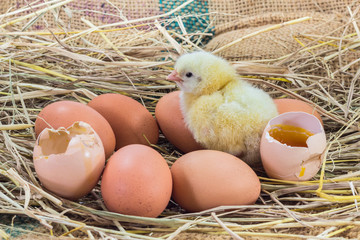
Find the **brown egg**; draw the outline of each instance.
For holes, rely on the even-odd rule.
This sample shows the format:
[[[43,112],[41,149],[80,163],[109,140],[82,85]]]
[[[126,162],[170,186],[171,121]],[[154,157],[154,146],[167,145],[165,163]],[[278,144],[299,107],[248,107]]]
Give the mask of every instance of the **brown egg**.
[[[195,212],[205,210],[216,207],[226,205],[245,205],[254,204],[259,196],[261,188],[259,179],[253,170],[244,162],[238,158],[230,154],[213,150],[198,150],[186,154],[176,160],[171,169],[173,180],[173,190],[172,197],[181,207],[190,212]]]
[[[33,154],[33,158],[35,170],[40,181],[45,188],[62,197],[74,200],[78,199],[90,192],[97,183],[105,165],[105,155],[103,145],[101,139],[91,127],[90,125],[84,122],[75,122],[73,125],[66,129],[62,127],[57,130],[46,128],[40,133],[35,144]]]
[[[174,91],[162,97],[159,101],[156,106],[155,113],[156,119],[159,125],[162,132],[166,138],[166,139],[183,152],[185,153],[197,150],[204,149],[201,145],[195,141],[192,134],[185,124],[184,119],[180,107],[180,99],[179,97],[180,91]]]
[[[93,109],[84,104],[76,102],[68,101],[60,101],[49,104],[39,113],[35,122],[35,131],[38,136],[40,132],[47,127],[56,129],[60,127],[64,127],[66,128],[70,126],[77,121],[82,121],[88,123],[96,132],[100,136],[105,150],[105,154],[106,158],[110,157],[114,150],[115,146],[115,136],[113,131],[110,125],[103,116]]]
[[[277,107],[278,113],[281,114],[287,112],[299,112],[297,111],[305,112],[311,114],[312,114],[319,119],[321,123],[323,123],[320,115],[316,110],[316,109],[307,103],[303,101],[295,99],[291,99],[286,98],[282,99],[274,99],[274,101]]]
[[[172,179],[170,170],[164,158],[155,150],[147,146],[139,144],[133,144],[124,147],[115,152],[108,161],[103,174],[101,185],[101,190],[104,202],[108,210],[123,214],[147,217],[158,217],[166,207],[171,197],[172,185]]]
[[[119,94],[102,94],[91,100],[87,105],[99,112],[110,124],[115,134],[116,140],[116,150],[130,144],[140,144],[149,145],[148,141],[153,144],[157,143],[159,135],[159,129],[156,121],[148,110],[141,104],[132,98]]]

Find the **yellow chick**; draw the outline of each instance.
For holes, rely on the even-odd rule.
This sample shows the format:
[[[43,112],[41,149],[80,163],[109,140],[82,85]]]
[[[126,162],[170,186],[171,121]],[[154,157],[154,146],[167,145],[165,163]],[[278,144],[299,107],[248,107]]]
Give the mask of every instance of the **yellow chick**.
[[[253,86],[249,83],[240,79],[235,70],[227,61],[208,52],[195,52],[183,55],[176,61],[175,70],[166,78],[171,81],[175,81],[181,90],[180,99],[180,103],[185,122],[197,142],[209,149],[224,151],[239,157],[253,167],[260,162],[260,153],[259,148],[261,136],[264,128],[269,120],[278,114],[277,109],[272,99],[266,92]]]

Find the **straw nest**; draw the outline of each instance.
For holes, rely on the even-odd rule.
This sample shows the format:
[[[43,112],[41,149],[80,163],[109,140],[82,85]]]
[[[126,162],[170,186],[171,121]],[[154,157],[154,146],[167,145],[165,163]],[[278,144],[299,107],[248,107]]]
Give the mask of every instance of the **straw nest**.
[[[204,238],[215,239],[219,237],[238,239],[248,238],[325,239],[358,238],[360,221],[358,208],[360,180],[360,130],[359,46],[360,32],[352,17],[341,28],[342,35],[335,35],[333,31],[323,36],[296,36],[302,49],[286,56],[254,62],[233,62],[241,77],[265,89],[275,98],[288,97],[300,99],[316,107],[323,117],[328,142],[321,171],[312,181],[300,182],[281,181],[267,178],[259,171],[262,187],[261,196],[255,205],[221,207],[198,213],[185,213],[172,201],[161,216],[155,219],[123,215],[106,211],[101,199],[99,185],[87,196],[76,202],[60,198],[42,189],[35,173],[32,161],[32,151],[35,140],[33,125],[37,115],[42,108],[52,102],[65,99],[85,103],[99,94],[114,92],[129,96],[141,102],[152,114],[160,97],[176,89],[175,85],[165,80],[177,56],[185,52],[201,49],[201,34],[181,34],[166,30],[163,26],[174,19],[163,20],[167,15],[154,16],[149,18],[122,22],[116,25],[107,25],[71,32],[55,30],[40,32],[24,31],[35,21],[41,18],[41,14],[24,17],[13,16],[0,26],[1,107],[0,138],[0,213],[13,217],[27,216],[34,222],[40,223],[38,228],[28,230],[0,222],[0,235],[7,240],[9,233],[4,230],[19,231],[33,237],[65,236],[74,238],[105,239],[145,239]],[[181,154],[161,134],[159,142],[155,147],[171,165]],[[215,51],[217,53],[255,35],[307,20],[304,18],[273,26],[248,35]],[[95,44],[90,42],[96,36],[107,44]],[[355,31],[350,33],[344,31],[350,27]],[[148,28],[137,29],[139,24]]]

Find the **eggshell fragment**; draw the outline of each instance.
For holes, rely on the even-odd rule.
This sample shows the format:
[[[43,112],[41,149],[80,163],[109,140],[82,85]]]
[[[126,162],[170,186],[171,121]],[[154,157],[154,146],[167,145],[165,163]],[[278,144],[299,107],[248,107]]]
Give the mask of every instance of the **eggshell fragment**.
[[[75,122],[73,125],[66,129],[62,127],[57,130],[46,128],[38,136],[33,153],[33,158],[35,170],[40,181],[45,188],[58,195],[65,198],[75,200],[84,196],[92,190],[97,183],[105,165],[105,157],[103,145],[100,138],[90,125],[84,122]]]
[[[101,185],[102,196],[105,204],[108,210],[119,213],[147,217],[158,217],[166,207],[170,199],[172,190],[172,180],[170,170],[164,158],[155,150],[145,145],[133,144],[124,147],[115,152],[108,161],[103,174]]]
[[[116,140],[116,145],[115,150],[130,144],[140,144],[149,145],[148,141],[153,144],[157,143],[159,135],[159,129],[156,121],[148,110],[141,104],[132,98],[119,94],[102,94],[91,100],[88,104],[88,106],[94,109],[102,115],[110,124],[115,134]]]
[[[155,109],[155,113],[156,119],[158,123],[163,134],[165,135],[166,139],[183,152],[185,153],[197,150],[204,149],[201,145],[195,141],[192,134],[185,124],[184,119],[180,107],[180,100],[179,96],[181,91],[174,91],[162,97],[157,104]]]
[[[321,166],[322,160],[321,156],[325,149],[326,145],[326,138],[324,130],[319,120],[313,115],[303,112],[286,112],[270,120],[264,130],[261,141],[260,146],[261,157],[264,169],[269,177],[285,180],[309,180],[317,173]],[[272,126],[278,124],[290,125],[303,128],[315,134],[307,138],[306,143],[307,147],[294,147],[282,143],[270,136],[269,132]]]
[[[212,150],[198,150],[186,154],[175,161],[171,168],[171,172],[173,177],[173,190],[172,197],[181,207],[190,212],[200,211],[224,205],[247,205],[255,203],[259,196],[261,188],[259,179],[253,170],[244,162],[238,158],[230,154],[224,152]]]
[[[279,115],[280,114],[287,112],[300,112],[298,111],[305,112],[311,114],[312,114],[318,118],[321,123],[322,124],[323,124],[322,119],[320,115],[316,110],[314,107],[303,101],[295,99],[283,98],[285,99],[274,99],[274,103],[276,104]]]
[[[56,129],[62,127],[66,128],[70,126],[77,121],[82,121],[88,123],[96,132],[100,137],[102,141],[105,151],[105,155],[107,159],[114,152],[115,145],[115,136],[113,131],[110,125],[103,116],[93,109],[81,103],[69,101],[58,101],[48,105],[39,113],[35,122],[35,132],[37,136],[47,127]]]

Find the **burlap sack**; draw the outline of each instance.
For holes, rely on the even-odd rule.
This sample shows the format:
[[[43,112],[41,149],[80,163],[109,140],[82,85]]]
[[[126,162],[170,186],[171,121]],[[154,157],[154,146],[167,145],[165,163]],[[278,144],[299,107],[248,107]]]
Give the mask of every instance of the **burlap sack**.
[[[311,16],[317,13],[336,14],[345,14],[347,6],[357,7],[359,5],[360,1],[355,0],[254,0],[211,0],[209,6],[209,12],[220,13],[215,15],[212,20],[215,27],[215,31],[217,35],[224,32],[237,29],[242,29],[252,27],[263,26],[269,24],[274,24],[306,16]]]
[[[308,33],[323,34],[330,33],[347,22],[342,17],[348,14],[347,5],[352,9],[360,5],[360,0],[265,0],[196,0],[176,13],[165,18],[159,19],[167,29],[181,32],[177,16],[181,16],[183,24],[187,33],[209,33],[216,37],[205,48],[210,51],[218,48],[240,37],[271,25],[310,15],[312,20],[255,36],[219,53],[224,57],[235,60],[274,58],[285,55],[298,49],[302,46],[293,39],[295,35]],[[74,0],[63,6],[47,12],[43,15],[37,16],[32,24],[28,24],[31,19],[25,19],[6,28],[11,31],[18,31],[23,29],[45,31],[49,29],[55,32],[71,32],[90,28],[89,24],[84,19],[96,26],[149,17],[165,13],[177,7],[187,1],[183,0],[96,0],[80,1]],[[106,29],[122,28],[138,24],[136,28],[125,29],[103,33],[116,47],[153,44],[159,35],[156,27],[143,21],[138,21],[134,24],[116,25]],[[25,0],[4,0],[4,4],[0,5],[1,14],[30,6],[30,2],[38,4],[45,1]],[[76,44],[83,45],[92,45],[107,48],[111,47],[107,41],[98,33],[83,35]],[[10,21],[40,9],[32,7],[26,11],[13,16],[4,16],[0,19],[2,23]],[[57,35],[61,39],[67,35]],[[203,44],[208,43],[203,37]]]
[[[97,0],[92,0],[82,1],[74,0],[62,6],[47,12],[37,18],[27,18],[18,23],[8,26],[6,30],[15,31],[22,30],[33,19],[37,20],[26,29],[29,31],[36,31],[53,32],[57,38],[62,39],[69,36],[65,34],[56,34],[58,32],[75,32],[88,29],[92,26],[99,26],[136,19],[140,19],[160,14],[159,1],[155,0]],[[116,29],[113,31],[103,33],[109,40],[114,45],[118,47],[129,45],[137,45],[149,44],[146,40],[154,36],[154,32],[144,31],[149,29],[146,25],[128,29],[129,24],[122,24],[113,26],[105,29]],[[46,1],[24,0],[5,0],[5,4],[0,5],[0,12],[5,15],[1,20],[2,23],[8,22],[20,17],[37,11],[45,7],[33,7],[33,6]],[[93,33],[89,34],[85,34],[76,40],[70,43],[87,46],[98,46],[104,48],[110,48],[111,46],[99,33]],[[6,16],[5,13],[25,8],[29,10],[10,16]],[[134,25],[140,25],[144,22],[140,21]],[[118,28],[122,30],[115,30]]]
[[[285,21],[296,18],[300,16],[311,15],[316,12],[336,14],[337,13],[341,14],[345,11],[347,6],[359,6],[358,0],[291,0],[196,0],[169,18],[179,15],[183,16],[184,25],[190,32],[198,30],[200,25],[207,25],[208,28],[214,28],[216,34],[231,30],[264,25]],[[81,1],[75,0],[66,4],[65,7],[58,8],[45,14],[41,21],[37,21],[31,28],[38,29],[52,28],[60,25],[73,30],[83,29],[89,27],[80,19],[84,17],[96,25],[100,25],[134,19],[138,19],[161,14],[171,10],[186,2],[186,0],[94,0]],[[49,2],[50,0],[43,1],[29,0],[3,0],[0,9],[1,14],[18,9],[24,8],[44,2]],[[19,15],[23,15],[38,10],[38,8],[31,7],[31,9]],[[1,20],[6,21],[6,18]]]
[[[321,36],[331,35],[332,36],[341,36],[353,32],[354,29],[351,24],[344,33],[344,25],[348,23],[350,16],[347,7],[353,10],[360,5],[360,1],[350,1],[346,0],[340,1],[318,1],[306,0],[302,1],[290,0],[242,1],[238,1],[212,0],[210,7],[221,12],[214,21],[216,36],[207,45],[205,49],[209,51],[215,50],[233,41],[249,34],[266,28],[272,25],[304,17],[311,17],[311,20],[284,27],[279,29],[266,32],[244,40],[233,46],[216,54],[231,60],[245,60],[276,59],[301,49],[310,42],[314,40],[320,41],[325,39],[317,39],[316,35]],[[324,51],[334,49],[334,47],[326,46],[312,51]],[[300,37],[307,34],[314,35],[311,39]],[[358,56],[347,56],[347,63]],[[295,40],[298,35],[299,38]]]
[[[317,36],[323,36],[328,34],[337,35],[341,35],[343,29],[341,28],[345,23],[343,19],[337,15],[333,14],[325,14],[319,13],[313,15],[311,20],[287,26],[282,28],[261,33],[257,35],[244,40],[218,53],[219,55],[231,60],[248,60],[271,59],[276,59],[301,49],[310,42],[317,39]],[[234,30],[223,33],[212,39],[205,49],[209,51],[213,51],[240,38],[252,33],[271,26],[270,24],[244,28],[238,30]],[[334,47],[329,46],[326,48],[321,48],[321,52],[327,49],[331,49]],[[314,37],[304,37],[310,35]]]
[[[31,26],[31,29],[36,30],[36,29],[41,30],[48,28],[52,28],[61,27],[70,30],[77,30],[89,28],[89,26],[83,21],[80,19],[85,18],[97,26],[129,20],[143,18],[160,14],[159,0],[88,0],[84,1],[74,0],[60,7],[48,12]],[[36,8],[31,6],[41,3],[51,1],[49,0],[44,1],[28,0],[5,0],[5,4],[0,4],[0,13],[3,14],[10,10],[11,11],[24,8],[32,8],[20,14],[14,15],[17,17],[25,15],[43,8],[43,7]],[[1,20],[3,22],[8,20],[12,17],[7,17]],[[26,23],[25,19],[22,23]]]

